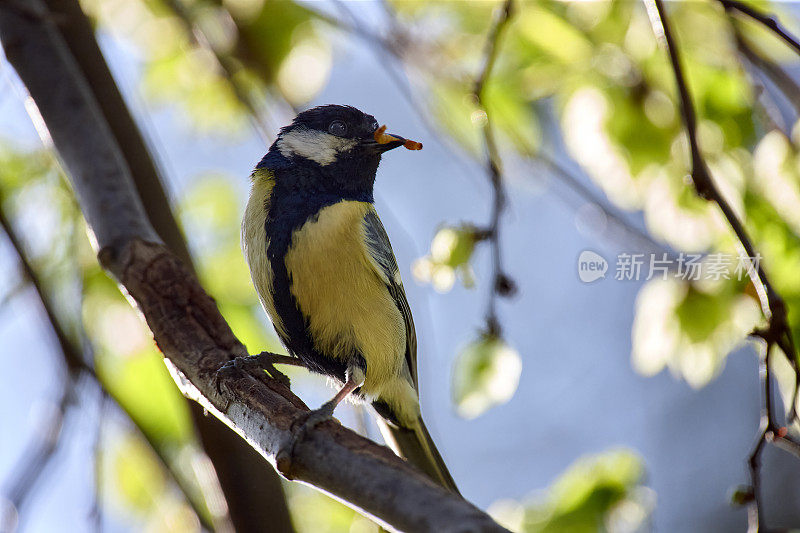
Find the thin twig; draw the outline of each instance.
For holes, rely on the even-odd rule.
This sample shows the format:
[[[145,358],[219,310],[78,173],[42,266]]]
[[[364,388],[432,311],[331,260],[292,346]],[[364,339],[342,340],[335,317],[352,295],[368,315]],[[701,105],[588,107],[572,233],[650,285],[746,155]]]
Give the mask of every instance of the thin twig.
[[[780,66],[773,61],[764,57],[754,49],[742,33],[738,23],[731,17],[731,26],[735,43],[739,52],[747,61],[751,65],[765,74],[784,96],[786,100],[794,109],[796,114],[800,115],[800,87],[794,79]]]
[[[93,472],[94,486],[94,491],[91,509],[89,515],[94,533],[101,533],[103,529],[103,500],[104,492],[103,479],[105,475],[105,467],[103,454],[105,435],[105,426],[108,408],[111,402],[111,398],[106,391],[100,388],[98,402],[96,426],[96,430],[92,452],[94,459],[94,468]]]
[[[403,97],[429,134],[439,136],[437,127],[432,123],[430,114],[424,112],[425,106],[418,102],[407,76],[399,73],[402,69],[392,68],[391,64],[401,62],[401,53],[395,44],[369,30],[353,12],[350,5],[338,0],[334,3],[342,14],[349,19],[347,23],[315,11],[316,15],[334,27],[364,40],[377,55],[378,63],[393,81]],[[543,153],[539,153],[535,157],[551,170],[553,175],[587,201],[602,211],[606,218],[626,234],[654,250],[664,251],[664,247],[644,231],[632,224],[624,216],[593,193],[573,175],[551,157]],[[452,161],[460,166],[466,176],[472,170],[465,165],[463,157],[455,156],[453,143],[440,139]],[[391,27],[390,33],[402,34],[399,23],[389,4],[382,3]]]
[[[47,322],[57,341],[65,368],[63,375],[63,387],[55,411],[37,432],[36,441],[31,444],[16,468],[16,472],[4,491],[14,511],[18,511],[22,506],[55,453],[61,441],[67,410],[70,402],[75,398],[78,379],[84,373],[95,379],[96,375],[62,327],[23,246],[22,242],[6,214],[3,205],[3,191],[0,189],[0,225],[18,258],[24,279],[33,287],[46,317]]]
[[[374,33],[352,12],[351,5],[341,1],[336,1],[335,5],[343,15],[351,20],[348,24],[315,11],[315,15],[339,30],[347,32],[362,40],[368,49],[374,51],[376,62],[385,72],[429,135],[434,136],[444,147],[449,160],[460,168],[460,175],[473,177],[472,169],[461,155],[455,152],[457,147],[452,138],[443,139],[431,114],[426,111],[426,105],[420,102],[415,94],[411,81],[403,66],[402,59],[402,49],[396,43]],[[394,40],[406,41],[405,34],[401,33],[399,24],[384,3],[383,6],[387,11],[393,33],[401,35]]]
[[[19,260],[22,271],[24,277],[34,288],[49,325],[55,336],[59,347],[62,351],[67,368],[71,371],[80,370],[86,370],[93,375],[94,371],[86,362],[79,350],[77,350],[68,335],[60,324],[50,301],[24,250],[24,246],[2,207],[4,195],[0,189],[0,228],[6,235]]]
[[[771,431],[772,421],[771,407],[772,403],[771,378],[769,359],[772,349],[772,342],[764,340],[762,344],[764,348],[763,353],[759,360],[759,373],[763,388],[763,392],[759,436],[748,458],[748,466],[751,482],[751,498],[748,504],[748,532],[756,533],[763,522],[763,507],[761,503],[761,479],[760,475],[761,455],[767,440],[767,434]]]
[[[800,116],[800,86],[781,66],[759,54],[744,37],[736,24],[733,24],[734,39],[739,52],[753,68],[758,70],[766,76],[783,95],[786,101],[794,108],[795,114]]]
[[[0,310],[4,309],[6,305],[7,305],[13,300],[27,288],[29,283],[25,277],[20,277],[22,278],[16,280],[10,288],[4,292],[0,298]]]
[[[736,0],[718,0],[724,7],[726,11],[737,11],[749,17],[767,28],[776,35],[800,55],[800,39],[789,32],[783,27],[774,15],[763,13],[752,7]]]
[[[769,348],[776,344],[787,358],[795,373],[795,389],[792,395],[789,422],[796,418],[797,393],[800,375],[798,371],[795,347],[787,319],[787,313],[785,303],[772,285],[760,261],[756,262],[758,255],[743,225],[715,185],[699,147],[697,136],[697,119],[667,16],[662,0],[651,0],[646,4],[656,36],[663,36],[676,82],[680,99],[680,109],[689,139],[691,159],[691,178],[699,196],[717,204],[737,237],[739,247],[750,263],[748,274],[756,290],[767,325],[766,329],[755,331],[754,335],[763,339],[767,346],[762,371],[765,393],[761,435],[748,461],[753,485],[753,501],[749,515],[751,527],[754,523],[756,532],[764,526],[758,491],[760,483],[760,458],[765,443],[777,440],[795,443],[786,433],[785,428],[778,428],[775,423],[772,403],[769,358]],[[791,446],[784,444],[784,449]]]
[[[62,441],[63,432],[68,408],[76,392],[76,379],[72,373],[67,373],[64,377],[64,383],[59,399],[51,413],[47,413],[46,417],[34,433],[34,437],[27,447],[22,457],[15,466],[15,471],[4,487],[2,492],[9,504],[9,513],[16,514],[18,522],[22,520],[20,511],[42,474],[46,470]],[[12,518],[0,516],[0,529],[4,530]]]
[[[164,0],[167,7],[171,9],[183,26],[194,45],[208,52],[213,56],[222,75],[228,82],[237,100],[247,111],[251,118],[251,123],[264,144],[269,145],[272,137],[264,119],[246,91],[235,79],[237,68],[228,56],[218,50],[195,23],[193,18],[188,9],[178,0]]]
[[[507,0],[499,10],[495,21],[486,41],[483,67],[476,78],[472,94],[475,102],[484,117],[482,130],[486,155],[486,171],[492,186],[493,198],[490,223],[484,232],[491,245],[492,255],[493,286],[489,298],[486,320],[487,324],[487,333],[491,335],[500,335],[500,328],[496,308],[496,297],[509,295],[515,291],[513,281],[504,273],[500,245],[500,220],[507,201],[501,168],[502,164],[495,140],[490,116],[485,101],[485,90],[487,81],[490,77],[499,52],[499,44],[503,34],[514,14],[514,0]]]
[[[697,135],[697,119],[685,79],[675,43],[671,33],[662,0],[650,0],[655,4],[654,23],[661,25],[680,97],[680,107],[689,139],[691,158],[691,177],[696,190],[701,197],[717,204],[737,238],[740,247],[750,264],[748,273],[759,297],[763,313],[770,324],[770,330],[775,336],[775,342],[781,349],[797,373],[797,361],[795,347],[786,317],[786,305],[771,283],[761,262],[754,259],[760,257],[744,227],[730,205],[716,187],[700,150]]]

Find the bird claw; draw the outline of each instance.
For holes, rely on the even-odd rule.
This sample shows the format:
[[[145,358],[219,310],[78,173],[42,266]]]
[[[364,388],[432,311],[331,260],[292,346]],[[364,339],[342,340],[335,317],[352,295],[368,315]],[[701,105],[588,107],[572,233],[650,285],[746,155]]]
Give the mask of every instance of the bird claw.
[[[291,428],[291,435],[288,440],[281,448],[276,457],[276,463],[281,474],[288,479],[293,479],[290,473],[292,460],[296,444],[305,439],[310,432],[319,424],[329,420],[340,423],[333,415],[336,405],[334,401],[329,401],[317,409],[306,412],[293,421]]]
[[[235,363],[236,359],[226,362],[217,369],[212,377],[212,383],[218,394],[222,395],[222,386],[221,381],[223,377],[232,377],[236,374],[241,371]]]
[[[263,373],[266,372],[270,378],[290,388],[290,381],[288,377],[274,367],[273,361],[269,355],[265,353],[235,358],[226,362],[217,369],[214,378],[215,384],[217,391],[221,393],[220,386],[220,378],[224,376],[229,377],[237,373],[246,373],[252,375],[257,379],[263,379]]]
[[[316,426],[325,421],[330,420],[335,420],[333,416],[336,404],[330,400],[317,409],[308,411],[299,417],[293,422],[292,426],[295,437],[303,437]]]

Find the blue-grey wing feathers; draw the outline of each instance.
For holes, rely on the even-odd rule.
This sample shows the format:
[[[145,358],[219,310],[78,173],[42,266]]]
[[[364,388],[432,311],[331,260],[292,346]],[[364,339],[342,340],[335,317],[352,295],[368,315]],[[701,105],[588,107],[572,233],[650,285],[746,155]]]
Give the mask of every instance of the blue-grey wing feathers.
[[[417,388],[417,372],[416,355],[417,347],[415,330],[412,316],[402,283],[396,259],[393,253],[388,236],[376,212],[371,208],[365,215],[363,220],[367,249],[374,261],[382,272],[387,288],[403,318],[405,323],[406,339],[406,349],[405,358],[414,387]]]

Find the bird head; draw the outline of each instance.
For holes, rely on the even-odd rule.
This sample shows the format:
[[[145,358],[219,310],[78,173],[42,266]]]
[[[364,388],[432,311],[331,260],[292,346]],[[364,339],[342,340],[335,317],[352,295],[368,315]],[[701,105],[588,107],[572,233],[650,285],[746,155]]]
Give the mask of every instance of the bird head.
[[[401,146],[422,146],[396,135],[385,134],[374,116],[365,113],[352,106],[336,105],[323,105],[299,113],[290,125],[282,128],[265,161],[270,157],[280,157],[293,171],[281,173],[288,179],[297,179],[316,189],[327,189],[334,188],[344,191],[371,191],[382,154]]]
[[[299,113],[291,124],[282,129],[276,142],[277,149],[286,157],[298,157],[312,161],[322,166],[333,164],[342,157],[356,157],[379,160],[382,153],[403,145],[404,139],[396,136],[396,140],[380,145],[373,136],[380,126],[374,116],[366,114],[352,106],[334,105],[323,105]]]

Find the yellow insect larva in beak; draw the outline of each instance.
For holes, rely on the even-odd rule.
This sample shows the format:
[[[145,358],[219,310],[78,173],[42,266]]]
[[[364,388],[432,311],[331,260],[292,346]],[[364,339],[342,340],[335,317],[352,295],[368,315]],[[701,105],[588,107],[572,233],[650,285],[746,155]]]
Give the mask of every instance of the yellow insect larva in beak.
[[[405,148],[409,150],[421,150],[423,146],[422,143],[406,139],[385,133],[387,126],[382,124],[374,133],[374,139],[379,144],[385,144],[396,141],[402,141]]]

